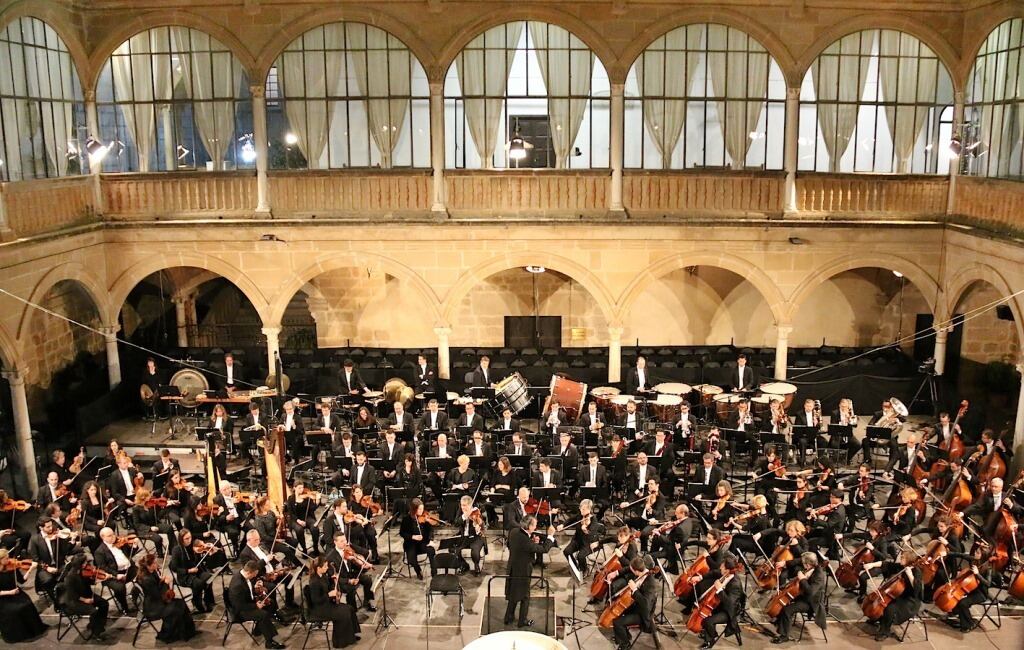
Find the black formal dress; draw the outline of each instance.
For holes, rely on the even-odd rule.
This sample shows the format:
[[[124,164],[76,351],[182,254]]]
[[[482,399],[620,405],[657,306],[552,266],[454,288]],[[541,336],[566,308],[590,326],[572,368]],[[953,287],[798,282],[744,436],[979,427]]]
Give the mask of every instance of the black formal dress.
[[[138,583],[143,592],[143,613],[149,620],[162,620],[161,628],[157,636],[157,640],[167,643],[171,643],[189,640],[196,635],[196,629],[192,616],[183,600],[179,598],[164,600],[164,594],[168,591],[168,586],[158,578],[156,574],[149,573],[144,575],[139,579]]]
[[[357,643],[356,634],[360,634],[360,626],[355,610],[351,605],[337,602],[328,596],[329,592],[334,589],[333,582],[325,576],[312,576],[309,581],[308,591],[309,599],[307,604],[309,608],[312,619],[318,621],[332,621],[332,647],[346,647]]]
[[[14,643],[33,639],[40,636],[46,632],[48,628],[42,621],[36,608],[31,599],[25,592],[20,590],[20,583],[24,582],[23,576],[17,571],[0,572],[0,592],[4,592],[19,588],[18,593],[13,595],[0,595],[0,635],[5,643]]]

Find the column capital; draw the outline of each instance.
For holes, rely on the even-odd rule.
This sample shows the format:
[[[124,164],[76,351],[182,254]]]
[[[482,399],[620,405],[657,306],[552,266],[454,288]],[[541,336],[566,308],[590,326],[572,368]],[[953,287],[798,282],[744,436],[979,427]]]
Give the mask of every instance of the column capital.
[[[283,328],[279,326],[272,326],[270,327],[263,327],[261,330],[262,333],[269,338],[272,337],[277,338]]]
[[[250,92],[253,99],[265,99],[265,88],[264,84],[260,83],[252,83],[249,87]]]
[[[614,340],[620,340],[625,330],[624,326],[610,326],[608,329],[609,337]]]
[[[24,386],[26,379],[26,372],[18,369],[6,369],[0,372],[0,376],[7,380],[12,387]]]
[[[776,326],[778,338],[782,339],[786,339],[792,332],[795,327],[791,324],[777,324]]]
[[[113,325],[109,326],[105,326],[98,328],[99,331],[105,338],[110,339],[116,338],[116,336],[121,330],[120,325]]]
[[[433,328],[434,333],[440,338],[447,339],[450,335],[452,331],[452,328],[447,326],[439,326]]]
[[[96,92],[94,89],[82,90],[83,95],[83,99],[85,103],[95,103],[96,99]]]
[[[433,96],[443,97],[444,81],[431,81],[428,83],[429,93],[432,97]]]
[[[938,327],[934,328],[936,339],[946,340],[951,332],[953,327]]]
[[[610,83],[610,96],[624,96],[625,89],[624,91],[625,84],[620,82]]]
[[[787,101],[799,101],[801,91],[801,87],[787,87],[786,92],[787,97]]]

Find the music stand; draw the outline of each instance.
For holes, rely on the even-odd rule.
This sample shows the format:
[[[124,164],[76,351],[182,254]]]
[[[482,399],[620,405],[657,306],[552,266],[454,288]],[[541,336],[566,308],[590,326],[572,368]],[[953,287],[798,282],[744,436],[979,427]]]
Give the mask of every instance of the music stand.
[[[469,467],[477,471],[480,478],[476,479],[479,481],[490,468],[490,459],[485,456],[468,456],[470,462]]]
[[[495,389],[488,387],[470,387],[469,392],[470,396],[477,400],[492,401],[495,397],[496,393]]]
[[[807,450],[812,448],[816,449],[817,440],[820,433],[820,429],[814,426],[800,425],[793,425],[791,432],[791,436],[795,445],[798,440],[802,441],[799,447],[800,459],[801,464],[805,463]]]
[[[563,639],[571,635],[575,636],[578,648],[583,647],[579,640],[578,631],[592,625],[589,621],[577,617],[577,607],[576,603],[577,589],[578,584],[584,584],[584,577],[581,568],[575,566],[575,560],[573,555],[567,555],[566,558],[570,570],[571,602],[571,616],[556,617],[562,620],[563,632]]]
[[[531,456],[523,454],[518,455],[513,454],[504,456],[509,460],[510,464],[514,469],[525,470],[529,470],[530,466]]]
[[[868,453],[872,448],[883,447],[888,448],[893,439],[893,430],[887,427],[882,427],[870,425],[865,428],[865,436],[868,440]],[[874,461],[873,457],[867,460]]]

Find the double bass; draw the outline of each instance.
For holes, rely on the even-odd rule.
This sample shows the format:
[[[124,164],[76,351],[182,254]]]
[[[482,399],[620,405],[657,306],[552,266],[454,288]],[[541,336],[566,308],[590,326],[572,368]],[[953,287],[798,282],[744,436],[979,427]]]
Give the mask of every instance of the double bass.
[[[902,570],[886,579],[873,591],[867,594],[861,605],[862,611],[869,620],[879,620],[883,615],[886,608],[906,590],[905,569]]]
[[[966,413],[969,406],[968,400],[962,400],[955,418],[950,427],[950,439],[948,443],[944,440],[940,440],[938,444],[938,448],[943,451],[948,452],[949,460],[957,460],[961,458],[965,452],[965,448],[961,437],[956,431],[959,422]],[[945,459],[938,459],[933,463],[929,478],[931,483],[936,485],[937,477],[949,466],[949,462]],[[924,435],[923,442],[926,442],[935,431],[934,430]]]
[[[598,620],[598,627],[606,629],[612,628],[614,621],[631,607],[634,603],[634,594],[628,585],[613,597],[611,601],[602,612]],[[645,570],[633,579],[639,588],[649,574],[649,570]]]
[[[723,576],[704,593],[699,599],[687,622],[687,629],[696,634],[700,634],[703,630],[705,620],[710,617],[721,603],[720,594],[737,573],[741,573],[744,565],[738,564],[735,570],[723,572]]]
[[[621,559],[617,554],[613,553],[602,568],[594,574],[590,591],[590,598],[596,600],[603,598],[607,592],[608,588],[608,579],[611,574],[621,571],[623,567]],[[617,548],[624,553],[629,544],[640,536],[640,531],[635,531],[626,542]]]

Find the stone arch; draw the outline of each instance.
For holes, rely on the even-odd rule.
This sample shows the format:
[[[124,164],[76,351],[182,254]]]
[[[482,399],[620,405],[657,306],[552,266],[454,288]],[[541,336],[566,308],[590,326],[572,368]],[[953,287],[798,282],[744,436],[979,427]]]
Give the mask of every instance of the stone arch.
[[[40,304],[48,292],[58,283],[64,281],[75,282],[83,288],[95,307],[101,323],[105,325],[113,325],[116,321],[116,316],[112,316],[115,312],[111,311],[109,302],[103,298],[108,294],[104,290],[102,284],[94,278],[81,262],[65,262],[49,270],[36,284],[28,299],[31,304]],[[23,343],[27,334],[27,330],[35,309],[29,305],[24,305],[16,334],[16,339]]]
[[[992,286],[1004,297],[1012,296],[1014,292],[1004,277],[995,269],[989,265],[978,263],[972,263],[960,270],[948,284],[949,290],[946,294],[948,302],[943,306],[945,310],[941,317],[941,321],[947,320],[953,316],[958,305],[974,284],[978,282],[983,282]],[[1014,315],[1014,325],[1019,342],[1024,342],[1024,323],[1022,323],[1022,309],[1017,297],[1013,297],[1006,302]]]
[[[520,21],[532,21],[545,22],[565,29],[581,40],[589,47],[608,73],[612,81],[616,81],[611,70],[620,67],[619,60],[605,38],[594,28],[578,18],[562,10],[547,6],[535,6],[531,7],[513,6],[508,8],[489,12],[483,17],[463,26],[456,33],[441,50],[437,57],[437,78],[428,70],[432,82],[443,82],[449,70],[458,55],[467,44],[486,30],[506,23]],[[625,79],[624,70],[620,78]]]
[[[785,300],[781,291],[766,273],[756,265],[742,258],[728,254],[696,252],[674,254],[655,262],[640,273],[623,292],[617,304],[617,322],[622,322],[636,300],[656,280],[666,274],[676,270],[692,266],[707,266],[719,268],[735,273],[750,282],[761,294],[767,303],[776,323],[780,323],[785,311]]]
[[[55,31],[67,48],[74,65],[84,92],[90,86],[85,84],[85,77],[90,75],[90,63],[79,31],[72,22],[66,9],[51,0],[21,0],[0,11],[0,28],[4,27],[15,19],[23,17],[34,17],[44,22]]]
[[[186,253],[153,255],[124,270],[111,285],[109,290],[111,306],[119,311],[133,288],[150,274],[172,267],[194,267],[209,271],[218,275],[233,283],[253,305],[263,322],[266,323],[269,304],[261,289],[241,271],[225,261],[206,255]]]
[[[12,370],[19,369],[23,366],[16,342],[10,336],[2,325],[0,325],[0,369],[5,370]]]
[[[929,273],[915,263],[895,255],[850,255],[831,262],[813,272],[795,289],[788,302],[788,307],[785,313],[785,322],[791,322],[796,316],[800,307],[815,288],[836,275],[848,271],[860,268],[879,268],[897,271],[918,288],[933,314],[938,307],[936,300],[939,293],[938,284]]]
[[[232,52],[249,75],[250,84],[254,81],[257,68],[254,56],[233,32],[200,14],[175,10],[159,10],[143,13],[121,23],[96,44],[89,57],[89,76],[82,78],[83,89],[95,90],[101,72],[108,59],[120,45],[135,35],[152,28],[166,26],[178,26],[191,28],[205,33],[219,41]]]
[[[965,34],[959,67],[956,71],[955,77],[966,93],[969,76],[981,47],[995,29],[1004,22],[1016,18],[1024,18],[1024,6],[1016,2],[1001,4],[987,13],[983,28],[970,30]]]
[[[435,60],[431,49],[410,26],[381,11],[347,4],[312,10],[303,16],[290,22],[285,29],[278,32],[257,54],[254,65],[256,71],[252,79],[266,80],[271,68],[276,60],[288,45],[308,31],[320,26],[342,21],[362,23],[378,28],[390,34],[401,41],[417,59],[430,77],[430,69],[435,68]]]
[[[929,26],[911,18],[873,13],[856,16],[845,20],[827,29],[797,57],[795,69],[799,72],[799,85],[814,61],[828,46],[847,35],[870,29],[889,29],[911,34],[934,51],[949,73],[956,93],[964,88],[963,79],[954,72],[959,70],[961,60],[955,49],[944,36]]]
[[[291,277],[276,294],[268,311],[269,317],[265,322],[268,326],[275,326],[280,323],[286,309],[293,296],[313,279],[324,273],[348,267],[356,267],[370,265],[379,267],[383,271],[401,280],[408,281],[422,298],[430,310],[430,315],[438,325],[442,322],[439,298],[428,283],[412,269],[391,258],[373,253],[355,252],[348,254],[324,254],[315,262]]]
[[[668,15],[659,20],[632,39],[620,58],[622,78],[615,81],[624,82],[629,70],[644,51],[659,37],[677,28],[692,24],[707,23],[724,25],[743,31],[760,43],[781,68],[789,86],[800,83],[799,71],[795,64],[793,55],[778,35],[761,23],[741,13],[725,8],[688,8]]]
[[[607,322],[611,325],[616,322],[616,313],[610,293],[601,281],[584,266],[570,259],[555,254],[544,252],[518,251],[508,253],[488,260],[464,272],[448,291],[442,304],[441,316],[444,323],[451,323],[462,301],[476,285],[494,274],[510,269],[532,265],[539,265],[565,275],[583,287],[595,300]]]

